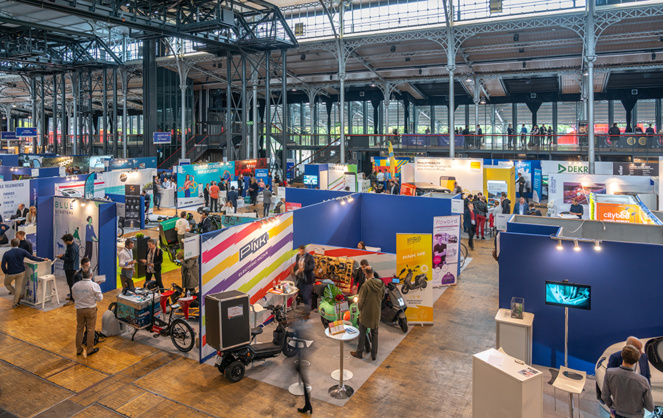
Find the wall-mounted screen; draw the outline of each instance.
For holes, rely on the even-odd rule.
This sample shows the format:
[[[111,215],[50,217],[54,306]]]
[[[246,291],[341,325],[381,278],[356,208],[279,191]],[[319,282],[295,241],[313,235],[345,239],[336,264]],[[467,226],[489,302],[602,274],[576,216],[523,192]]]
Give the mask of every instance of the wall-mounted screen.
[[[318,177],[314,175],[304,175],[304,184],[307,185],[316,186],[318,183]]]
[[[559,282],[545,281],[545,304],[588,310],[591,310],[591,286],[564,282]]]

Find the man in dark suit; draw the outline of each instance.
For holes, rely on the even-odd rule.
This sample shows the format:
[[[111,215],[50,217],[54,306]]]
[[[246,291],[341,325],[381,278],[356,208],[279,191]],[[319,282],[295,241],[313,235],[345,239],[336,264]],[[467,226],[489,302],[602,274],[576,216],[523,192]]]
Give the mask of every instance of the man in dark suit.
[[[389,194],[395,194],[393,195],[399,194],[399,192],[398,187],[396,183],[393,179],[389,181]]]
[[[639,373],[650,381],[651,375],[647,354],[643,352],[643,343],[637,338],[632,336],[627,338],[626,345],[631,345],[638,349],[641,354],[638,362],[636,365],[635,371]],[[612,354],[610,357],[606,368],[616,368],[622,366],[622,355],[621,350]]]
[[[527,215],[529,210],[528,206],[523,197],[520,197],[519,202],[518,202],[514,205],[513,214],[522,215]]]
[[[200,226],[201,233],[206,233],[212,231],[212,224],[210,218],[209,220],[208,212],[205,211],[201,213],[201,220],[199,224]]]
[[[300,294],[303,300],[305,307],[304,317],[308,319],[311,307],[312,299],[312,294],[314,279],[315,261],[313,257],[310,253],[306,252],[306,248],[302,245],[298,249],[295,266],[293,268],[293,275],[298,278],[298,286],[300,290]]]
[[[161,278],[163,258],[163,251],[158,247],[155,239],[150,239],[148,242],[148,250],[147,259],[141,260],[146,266],[146,283],[150,281],[153,277],[160,291],[164,289],[163,283]]]
[[[25,207],[25,204],[21,203],[21,205],[20,203],[16,212],[16,217],[19,218],[24,218],[28,215],[29,209]],[[21,221],[19,221],[15,224],[19,226],[25,224],[25,220]]]
[[[232,204],[235,211],[236,212],[237,210],[237,201],[239,197],[238,192],[236,191],[234,186],[233,185],[228,193],[227,198]]]

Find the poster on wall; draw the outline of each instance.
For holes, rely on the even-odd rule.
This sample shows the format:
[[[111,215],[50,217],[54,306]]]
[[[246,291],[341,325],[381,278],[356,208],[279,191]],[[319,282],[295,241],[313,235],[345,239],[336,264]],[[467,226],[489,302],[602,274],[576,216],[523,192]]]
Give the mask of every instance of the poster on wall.
[[[617,162],[613,162],[613,174],[616,175],[644,176],[659,176],[659,163],[639,163]]]
[[[29,207],[30,205],[29,199],[30,193],[30,180],[16,180],[18,181],[4,182],[0,182],[0,202],[1,204],[0,209],[3,219],[10,219],[12,215],[15,215],[19,205],[22,203]]]
[[[272,223],[266,228],[259,222],[252,223],[201,236],[201,302],[204,316],[204,295],[233,290],[249,293],[252,304],[264,296],[276,281],[284,280],[288,275],[288,269],[294,262],[295,252],[293,248],[293,215],[288,213],[275,217],[277,221]],[[205,344],[206,329],[203,321],[200,340],[204,344],[201,348],[201,362],[216,352]]]
[[[346,187],[350,187],[350,183],[354,181],[356,185],[356,175],[357,169],[356,165],[350,164],[328,164],[327,176],[328,174],[327,182],[329,190],[335,190],[340,191],[345,190]]]
[[[206,185],[211,184],[213,181],[218,183],[224,180],[230,181],[234,178],[235,166],[235,162],[218,162],[220,163],[200,164],[193,164],[180,166],[177,175],[177,208],[204,204],[204,196],[203,191]]]
[[[266,185],[271,185],[271,180],[269,177],[269,170],[267,169],[256,169],[255,172],[255,176],[256,180],[262,189]]]
[[[461,187],[464,195],[471,194],[483,193],[483,160],[479,159],[463,159],[420,157],[416,157],[414,164],[414,182],[425,182],[449,188],[453,191],[453,185],[456,181]]]
[[[124,225],[133,228],[140,228],[141,221],[140,208],[141,210],[140,186],[136,185],[125,185],[125,221]]]
[[[90,163],[90,157],[86,156],[64,156],[62,157],[46,157],[42,158],[41,165],[43,167],[65,167],[66,175],[88,174]]]
[[[85,193],[85,181],[78,181],[74,182],[58,183],[54,185],[54,190],[55,196],[59,196],[77,198],[83,198]],[[105,182],[102,180],[94,180],[94,191],[93,198],[105,198]]]
[[[573,199],[577,197],[578,204],[583,205],[587,205],[589,202],[589,197],[590,193],[599,194],[606,194],[606,185],[602,183],[572,182],[563,182],[563,192],[564,196],[563,203],[567,204],[571,204]]]
[[[641,209],[638,205],[632,204],[626,204],[604,203],[596,202],[595,216],[596,220],[601,221],[628,223],[652,223],[640,216],[642,215]]]
[[[147,169],[118,170],[95,174],[97,175],[97,180],[103,180],[105,184],[105,190],[106,194],[118,194],[123,195],[126,189],[125,184],[135,184],[141,186],[141,190],[145,190],[149,193],[152,193],[152,185],[153,179],[157,174],[157,169]]]
[[[499,204],[500,200],[501,193],[508,193],[508,185],[506,181],[496,180],[487,180],[487,186],[488,202],[490,205]]]
[[[234,162],[234,170],[235,176],[239,176],[239,174],[243,174],[247,178],[255,174],[255,169],[268,169],[268,163],[266,158],[259,158],[261,159],[243,160],[239,160]]]
[[[436,287],[441,286],[453,285],[457,284],[457,278],[459,271],[459,261],[460,253],[459,248],[460,226],[460,216],[450,216],[434,217],[433,240],[433,259],[432,266],[433,272],[432,285]]]
[[[55,256],[64,254],[66,247],[61,238],[65,234],[69,233],[73,235],[75,245],[79,246],[79,258],[86,257],[90,259],[91,265],[91,270],[98,275],[98,263],[99,259],[98,255],[99,217],[99,210],[98,203],[94,202],[88,202],[83,206],[78,201],[72,202],[72,199],[61,197],[54,197],[54,252]],[[64,276],[63,263],[57,257],[54,265],[55,275]]]
[[[432,261],[432,234],[396,234],[396,268],[400,282],[400,291],[407,304],[406,316],[409,323],[428,324],[433,324]]]

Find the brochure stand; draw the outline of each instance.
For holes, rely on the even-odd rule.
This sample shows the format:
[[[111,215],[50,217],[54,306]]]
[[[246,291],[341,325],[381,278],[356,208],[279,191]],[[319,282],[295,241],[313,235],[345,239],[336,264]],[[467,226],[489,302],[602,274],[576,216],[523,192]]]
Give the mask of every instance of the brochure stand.
[[[496,325],[496,348],[501,348],[510,355],[523,361],[528,364],[532,365],[532,354],[533,326],[534,314],[523,311],[523,319],[519,319],[511,317],[511,309],[499,309],[495,317]]]

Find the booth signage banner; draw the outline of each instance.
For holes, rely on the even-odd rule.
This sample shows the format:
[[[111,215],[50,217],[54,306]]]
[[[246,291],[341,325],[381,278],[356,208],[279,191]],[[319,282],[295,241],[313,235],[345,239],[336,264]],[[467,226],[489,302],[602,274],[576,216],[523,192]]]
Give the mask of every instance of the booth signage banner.
[[[271,185],[271,180],[269,176],[269,170],[267,169],[256,169],[255,172],[255,176],[256,180],[260,186],[265,185]]]
[[[452,199],[451,202],[451,213],[462,214],[464,214],[464,201],[461,199]]]
[[[31,127],[27,128],[17,128],[16,131],[16,136],[21,137],[37,137],[37,128],[35,127]]]
[[[105,192],[108,194],[117,194],[124,195],[126,190],[125,185],[128,184],[136,184],[141,186],[141,190],[145,190],[150,194],[152,190],[153,177],[157,175],[157,170],[153,168],[149,168],[147,169],[118,170],[95,174],[98,180],[100,179],[104,181],[105,185]]]
[[[0,209],[3,219],[10,219],[12,215],[15,215],[19,205],[22,203],[29,207],[31,203],[28,201],[30,194],[30,180],[18,180],[12,181],[0,182],[0,200],[1,204]]]
[[[541,169],[533,169],[532,190],[532,197],[534,202],[538,203],[541,201],[542,193],[542,173]]]
[[[255,169],[268,169],[268,163],[267,158],[262,158],[258,159],[244,160],[239,160],[234,162],[234,172],[235,176],[239,176],[239,174],[243,174],[245,177],[249,177],[255,174]]]
[[[41,161],[41,167],[47,168],[48,167],[65,167],[66,175],[88,174],[89,172],[90,157],[86,156],[65,156],[61,157],[44,157]]]
[[[542,160],[541,163],[542,175],[546,176],[554,174],[589,174],[589,166],[587,161],[556,161]],[[613,162],[595,162],[595,174],[600,174],[609,175],[613,174]]]
[[[250,223],[257,220],[257,217],[239,216],[235,216],[221,215],[221,221],[222,227],[225,228],[243,224]]]
[[[502,213],[495,215],[495,228],[499,231],[506,231],[507,229],[507,225],[508,221],[512,215],[513,214],[500,214]]]
[[[170,144],[171,142],[171,133],[169,132],[153,132],[153,143],[156,144]]]
[[[422,157],[415,157],[414,162],[414,182],[426,182],[438,186],[454,189],[454,183],[456,182],[461,186],[463,194],[471,194],[475,195],[480,192],[484,193],[484,180],[483,159],[444,158]]]
[[[302,207],[302,203],[286,202],[285,207],[286,205],[286,211],[290,211],[301,208]]]
[[[434,217],[433,240],[433,261],[432,265],[433,269],[433,275],[432,286],[438,286],[455,285],[457,282],[460,250],[459,252],[460,230],[460,215],[450,216]]]
[[[200,234],[194,234],[193,236],[187,237],[183,239],[184,249],[184,253],[183,255],[185,260],[196,257],[199,257],[200,253]]]
[[[289,273],[289,267],[294,263],[293,238],[293,214],[287,213],[276,217],[277,221],[265,227],[260,221],[227,229],[214,234],[204,234],[201,239],[201,278],[200,285],[203,316],[205,295],[232,290],[236,290],[249,294],[252,304],[266,295],[268,290],[278,281],[285,280]],[[215,351],[206,344],[206,329],[204,320],[201,332],[201,362]]]
[[[211,185],[212,181],[219,183],[223,180],[231,181],[234,177],[235,167],[235,162],[217,162],[219,163],[201,164],[195,164],[180,166],[177,176],[177,208],[204,204],[204,195],[203,191],[206,185]]]
[[[15,131],[6,131],[1,133],[1,139],[4,140],[14,140],[18,139],[18,138]]]
[[[638,205],[632,204],[626,204],[604,203],[596,202],[596,220],[601,221],[605,221],[627,223],[647,223],[641,215],[641,209]]]
[[[133,228],[140,228],[141,218],[140,211],[141,207],[140,192],[140,185],[131,185],[125,185],[125,226]]]
[[[433,324],[432,261],[432,234],[396,234],[396,261],[398,276],[400,280],[400,290],[407,305],[406,316],[409,323]]]
[[[64,254],[66,247],[61,238],[65,234],[69,233],[73,235],[74,239],[74,245],[79,246],[79,258],[88,257],[91,263],[91,269],[94,274],[98,274],[98,268],[99,256],[98,252],[99,246],[99,210],[98,203],[93,201],[88,201],[84,207],[78,200],[72,202],[72,198],[58,197],[54,197],[54,214],[53,218],[54,224],[54,255]],[[57,257],[54,265],[55,275],[64,276],[63,263]]]
[[[83,198],[86,194],[85,187],[88,187],[88,181],[93,184],[94,187],[92,197],[85,197],[88,198],[104,198],[105,194],[105,184],[103,180],[93,180],[93,176],[89,176],[86,182],[79,181],[58,183],[54,184],[54,192],[55,196],[59,196],[77,198]]]
[[[613,174],[616,175],[644,176],[659,176],[659,163],[637,163],[617,162],[613,162]]]

